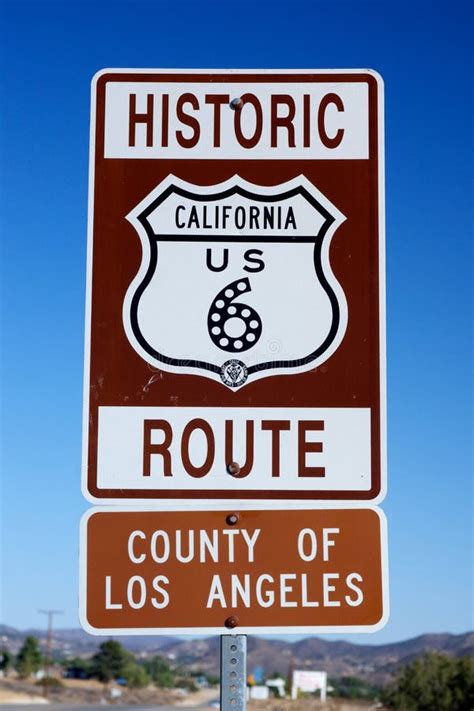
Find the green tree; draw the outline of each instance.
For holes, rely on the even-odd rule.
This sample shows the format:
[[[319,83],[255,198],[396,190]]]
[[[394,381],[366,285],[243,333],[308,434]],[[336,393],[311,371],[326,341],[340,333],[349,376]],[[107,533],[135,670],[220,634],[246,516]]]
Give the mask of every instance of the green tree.
[[[175,685],[175,676],[165,659],[158,655],[149,659],[144,662],[144,667],[150,677],[157,686],[161,688],[173,688]]]
[[[181,688],[185,689],[190,692],[197,692],[199,688],[189,673],[185,673],[181,676],[177,676],[175,683],[175,688]]]
[[[127,666],[134,661],[133,655],[125,650],[119,642],[112,640],[108,640],[100,645],[98,652],[92,657],[91,676],[98,678],[102,682],[107,683],[114,679],[124,677],[124,673]]]
[[[452,682],[454,709],[458,709],[463,711],[468,708],[471,711],[474,709],[474,660],[472,656],[469,657],[463,657],[456,660],[456,667]]]
[[[191,676],[196,679],[204,680],[211,686],[217,686],[220,682],[220,677],[208,672],[201,669],[196,670],[191,672]]]
[[[445,655],[433,653],[428,653],[423,657],[414,661],[401,669],[393,684],[389,686],[383,696],[383,701],[388,708],[406,711],[471,711],[474,703],[474,660],[469,658],[453,659]]]
[[[42,687],[48,691],[57,691],[64,687],[64,683],[61,680],[54,677],[46,676],[36,682],[36,685]]]
[[[26,678],[36,671],[38,671],[43,661],[38,639],[33,636],[27,636],[17,656],[16,667],[20,678]]]
[[[376,699],[380,697],[381,691],[379,688],[357,677],[349,676],[334,679],[330,679],[330,685],[334,688],[333,696],[341,698],[354,699]]]
[[[90,678],[92,671],[92,660],[79,657],[74,657],[66,659],[60,661],[61,666],[64,668],[65,672],[70,675],[85,679]]]
[[[150,678],[145,668],[141,665],[131,661],[125,668],[123,672],[123,676],[126,680],[129,688],[143,688],[148,686],[150,682]]]
[[[7,675],[8,671],[13,665],[13,656],[9,650],[3,647],[0,651],[0,670],[4,672],[5,675]]]

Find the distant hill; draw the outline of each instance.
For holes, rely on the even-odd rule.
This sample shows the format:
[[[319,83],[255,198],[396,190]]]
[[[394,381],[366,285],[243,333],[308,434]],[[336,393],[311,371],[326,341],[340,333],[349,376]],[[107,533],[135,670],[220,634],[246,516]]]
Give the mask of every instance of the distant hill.
[[[77,656],[93,654],[104,639],[89,634],[79,628],[56,628],[54,632],[53,649],[66,656]],[[172,642],[179,642],[178,638],[169,636],[125,636],[123,637],[114,637],[135,654],[143,653],[158,652],[165,644]],[[16,654],[26,636],[33,635],[45,644],[47,635],[45,629],[33,628],[21,631],[0,623],[0,644],[6,644]]]
[[[288,643],[282,640],[269,640],[251,636],[248,640],[248,668],[261,667],[269,674],[274,671],[287,675],[290,665],[299,669],[317,669],[326,670],[331,677],[356,676],[378,683],[385,683],[399,667],[427,651],[436,651],[453,656],[474,655],[474,633],[470,632],[462,635],[440,634],[427,634],[406,641],[383,645],[364,645],[341,641],[328,641],[313,636],[293,643]],[[218,673],[219,645],[218,637],[199,640],[176,640],[163,645],[161,652],[193,669],[201,669],[214,673]]]
[[[436,651],[453,656],[474,655],[474,631],[459,635],[445,634],[426,634],[405,641],[382,645],[369,645],[355,644],[345,641],[329,641],[314,637],[308,637],[293,643],[278,639],[264,639],[253,636],[248,637],[248,668],[262,667],[268,675],[275,671],[286,676],[291,664],[294,668],[326,670],[331,677],[357,676],[375,683],[385,683],[401,666],[427,651]],[[136,655],[144,657],[159,654],[179,664],[194,670],[203,670],[217,675],[219,670],[219,637],[186,639],[164,636],[126,636],[115,638]],[[79,629],[60,629],[54,630],[54,649],[59,656],[87,656],[94,653],[103,638],[92,636]],[[16,654],[27,634],[36,635],[45,645],[46,635],[44,630],[33,629],[21,631],[0,624],[0,643]]]

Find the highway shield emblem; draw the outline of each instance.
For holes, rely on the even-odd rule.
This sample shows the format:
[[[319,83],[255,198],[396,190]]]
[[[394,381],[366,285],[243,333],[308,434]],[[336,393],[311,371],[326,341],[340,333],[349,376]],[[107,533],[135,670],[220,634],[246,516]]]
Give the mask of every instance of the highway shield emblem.
[[[130,344],[141,357],[157,368],[174,373],[193,374],[214,379],[234,391],[260,378],[307,371],[327,360],[341,343],[347,324],[347,305],[343,290],[332,271],[330,263],[330,244],[333,234],[346,217],[303,175],[281,185],[263,186],[252,184],[236,176],[221,184],[209,186],[193,185],[170,175],[137,205],[127,217],[138,233],[142,244],[142,263],[126,294],[123,311],[124,326]]]

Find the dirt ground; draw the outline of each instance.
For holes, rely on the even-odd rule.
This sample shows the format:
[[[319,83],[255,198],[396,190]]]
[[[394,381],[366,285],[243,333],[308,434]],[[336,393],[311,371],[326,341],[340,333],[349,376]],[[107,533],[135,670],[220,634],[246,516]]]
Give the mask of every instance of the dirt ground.
[[[48,694],[48,701],[44,698],[42,688],[36,685],[34,681],[11,679],[0,679],[0,704],[15,703],[48,703],[46,702],[76,705],[103,703],[104,699],[119,704],[162,705],[174,705],[183,698],[174,692],[151,687],[144,689],[131,690],[113,685],[106,687],[101,683],[95,680],[79,680],[63,679],[61,688],[51,689]],[[118,692],[122,695],[113,697],[114,691]]]
[[[184,709],[198,706],[202,709],[219,697],[219,689],[206,689],[185,695],[177,691],[162,690],[151,687],[144,689],[131,690],[113,685],[107,687],[95,680],[62,680],[63,686],[58,689],[50,690],[48,700],[43,697],[42,688],[37,686],[33,681],[24,681],[16,679],[0,679],[0,704],[61,704],[80,705],[91,704],[96,705],[107,702],[117,706],[130,704],[156,706],[165,705],[173,705]],[[288,699],[275,699],[266,701],[249,701],[247,705],[248,711],[366,711],[377,708],[374,704],[330,699],[325,705],[315,699],[292,701]],[[121,691],[121,695],[114,698],[111,694],[115,690]]]
[[[367,711],[378,708],[372,703],[359,702],[336,699],[328,699],[324,705],[318,699],[309,699],[293,701],[285,698],[280,700],[258,701],[252,701],[248,702],[247,707],[248,711]],[[384,711],[380,707],[379,711]]]

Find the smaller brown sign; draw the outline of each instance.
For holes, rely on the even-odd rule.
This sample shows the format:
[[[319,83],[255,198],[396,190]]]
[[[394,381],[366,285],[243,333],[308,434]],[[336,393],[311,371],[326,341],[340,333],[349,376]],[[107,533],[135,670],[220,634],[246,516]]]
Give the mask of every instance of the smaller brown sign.
[[[83,517],[81,535],[81,621],[84,628],[94,634],[224,633],[230,627],[241,633],[283,631],[325,632],[334,631],[374,631],[385,625],[388,615],[386,600],[386,535],[384,514],[376,508],[345,507],[336,509],[208,511],[169,511],[92,509]]]

